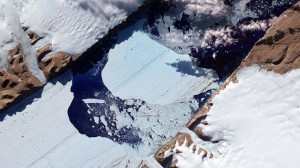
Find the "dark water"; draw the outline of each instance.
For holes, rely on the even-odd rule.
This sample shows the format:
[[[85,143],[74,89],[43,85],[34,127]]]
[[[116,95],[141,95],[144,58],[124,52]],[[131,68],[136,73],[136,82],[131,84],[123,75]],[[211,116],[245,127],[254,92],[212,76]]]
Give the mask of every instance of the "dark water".
[[[132,35],[134,26],[129,26],[128,28],[124,28],[116,37],[110,38],[95,48],[89,53],[92,56],[81,59],[72,67],[73,75],[73,81],[71,90],[74,94],[74,98],[68,110],[69,118],[71,122],[81,134],[85,134],[89,137],[95,137],[100,136],[109,138],[119,143],[128,143],[134,145],[140,143],[142,139],[138,136],[139,128],[129,127],[117,128],[116,112],[110,109],[113,106],[117,107],[121,113],[126,113],[130,116],[132,121],[136,120],[126,109],[133,109],[137,112],[142,105],[146,105],[145,101],[133,99],[134,104],[126,104],[126,100],[123,100],[113,95],[104,84],[103,82],[101,73],[107,62],[107,54],[109,50],[114,47],[114,45],[127,40]],[[177,69],[177,71],[183,74],[196,75],[192,68],[192,65],[184,62],[180,62],[175,65],[170,65]],[[86,104],[82,99],[96,99],[106,101],[102,104],[98,103],[92,103]],[[98,123],[94,121],[94,117],[102,117],[108,125],[104,125],[102,121]],[[206,95],[199,95],[194,98],[199,99],[199,103],[201,103],[202,99],[200,99]],[[207,74],[200,73],[197,75],[202,76]],[[143,30],[135,30],[139,32]]]
[[[196,49],[194,48],[191,49],[191,56],[199,60],[198,66],[215,70],[219,77],[221,81],[224,81],[227,77],[231,75],[234,70],[239,66],[241,62],[246,56],[252,48],[257,41],[264,35],[265,31],[254,31],[246,33],[242,33],[242,32],[236,29],[234,36],[237,41],[230,45],[207,48],[202,48],[200,47]],[[215,55],[215,57],[212,56]]]
[[[136,128],[121,128],[117,129],[116,124],[116,118],[115,112],[111,111],[110,108],[113,105],[117,107],[120,111],[130,108],[137,109],[142,105],[135,105],[137,104],[130,105],[126,105],[124,100],[114,96],[106,87],[103,82],[101,73],[107,61],[107,51],[117,42],[113,38],[106,41],[106,42],[100,45],[94,50],[92,52],[94,56],[87,59],[82,59],[77,62],[72,68],[73,74],[73,81],[71,90],[74,94],[74,98],[69,108],[68,112],[70,120],[80,133],[84,134],[90,137],[95,137],[99,136],[103,137],[107,137],[113,140],[121,143],[125,142],[126,143],[136,144],[141,140],[136,133],[137,132]],[[105,103],[101,104],[97,103],[93,104],[87,104],[83,102],[83,99],[88,99],[96,99],[105,100]],[[105,121],[107,122],[108,132],[106,126],[102,122],[96,123],[93,118],[95,117],[99,117],[103,116]]]
[[[209,48],[200,48],[202,47],[191,48],[190,56],[198,59],[197,66],[205,68],[214,69],[217,73],[220,79],[220,81],[224,81],[227,77],[231,75],[234,70],[239,66],[241,62],[246,56],[254,45],[265,33],[265,31],[259,31],[243,32],[238,29],[239,25],[247,23],[250,21],[270,19],[275,16],[279,16],[283,12],[289,7],[299,0],[250,0],[246,5],[247,9],[258,15],[253,18],[245,18],[239,21],[236,26],[226,26],[233,30],[232,37],[237,41],[230,45],[221,45],[214,48],[212,44]],[[179,17],[174,19],[173,26],[178,30],[182,31],[183,34],[190,30],[194,29],[191,25],[193,16],[188,15],[182,12]],[[153,15],[160,12],[172,12],[176,11],[178,12],[183,11],[182,6],[178,6],[177,2],[169,1],[168,7],[158,9],[158,11],[150,12]],[[149,24],[150,28],[155,30],[154,36],[161,33],[157,29],[157,21],[163,21],[163,14],[162,18],[156,17],[152,17],[151,24]],[[220,25],[225,26],[222,20],[221,23],[216,23],[210,27],[206,27],[211,29],[220,27]],[[234,2],[234,0],[224,0],[224,3],[230,7]],[[216,56],[213,59],[213,53]],[[197,26],[201,26],[199,22]],[[179,45],[178,48],[182,48]],[[159,4],[162,5],[167,5],[165,4]]]
[[[133,103],[133,105],[127,105],[125,101],[113,95],[103,83],[101,73],[107,61],[107,52],[116,44],[126,40],[132,35],[132,31],[128,30],[120,36],[112,35],[106,37],[91,48],[72,66],[73,77],[73,81],[71,90],[74,94],[74,98],[68,110],[69,119],[79,132],[90,137],[95,137],[99,136],[109,138],[116,142],[123,143],[137,144],[142,141],[138,134],[139,128],[130,127],[116,128],[116,113],[109,108],[114,105],[121,111],[126,113],[126,109],[132,108],[137,110],[146,102],[138,103]],[[257,40],[263,36],[265,32],[261,31],[256,31],[244,33],[235,28],[233,36],[237,39],[237,42],[228,46],[220,46],[216,48],[191,48],[190,56],[200,59],[198,66],[206,68],[215,69],[221,80],[226,79],[240,64]],[[151,30],[152,34],[159,37],[160,33],[156,26],[156,22],[159,17],[163,21],[165,11],[169,10],[171,4],[166,3],[158,8],[150,6],[148,10],[141,14],[138,19],[144,18]],[[179,30],[187,31],[191,28],[189,22],[189,16],[183,14],[181,18],[174,23]],[[281,13],[289,5],[283,5],[279,7],[269,8],[262,13],[262,18],[267,18]],[[194,96],[200,107],[207,101],[215,90],[209,90]],[[104,104],[85,104],[82,99],[92,99],[90,98],[105,100]],[[183,62],[178,65],[172,65],[178,67],[178,71],[184,70],[184,73],[189,73],[189,67]],[[92,119],[96,116],[103,117],[107,124],[107,126],[101,122],[97,123]],[[253,19],[247,18],[238,24],[241,24]],[[259,3],[255,1],[250,2],[254,4]],[[132,120],[135,119],[128,113]],[[216,58],[212,57],[215,52]],[[133,100],[139,102],[142,100]]]

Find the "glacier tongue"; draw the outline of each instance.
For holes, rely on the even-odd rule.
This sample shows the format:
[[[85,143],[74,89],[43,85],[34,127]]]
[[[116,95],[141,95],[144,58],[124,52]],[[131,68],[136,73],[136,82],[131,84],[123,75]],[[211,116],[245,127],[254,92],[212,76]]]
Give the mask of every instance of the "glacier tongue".
[[[35,54],[36,52],[34,48],[32,46],[29,38],[25,31],[23,30],[18,16],[15,11],[16,9],[15,5],[11,2],[11,1],[8,0],[4,1],[4,8],[5,20],[9,26],[20,47],[22,55],[23,55],[25,64],[27,65],[28,69],[31,73],[33,75],[41,82],[45,84],[46,83],[46,79],[41,69],[40,70],[37,63],[37,59]]]
[[[193,65],[191,58],[186,54],[179,54],[158,43],[143,32],[143,27],[144,21],[140,20],[133,25],[119,32],[119,38],[122,39],[131,33],[131,36],[124,41],[120,40],[108,53],[108,60],[101,74],[105,85],[112,93],[113,95],[123,99],[129,99],[133,98],[143,100],[150,104],[165,105],[181,102],[188,102],[192,100],[193,96],[209,89],[218,87],[217,83],[218,77],[214,70],[202,68],[199,68]]]

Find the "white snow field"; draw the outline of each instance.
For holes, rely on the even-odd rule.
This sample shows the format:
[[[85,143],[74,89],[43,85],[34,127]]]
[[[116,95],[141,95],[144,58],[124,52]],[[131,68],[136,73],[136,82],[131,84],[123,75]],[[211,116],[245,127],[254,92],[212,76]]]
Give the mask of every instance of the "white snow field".
[[[73,1],[67,0],[29,0],[22,9],[21,19],[24,23],[24,26],[29,26],[32,31],[40,35],[45,35],[47,43],[51,42],[55,51],[62,51],[74,55],[81,54],[105,35],[110,29],[119,24],[127,18],[127,16],[137,9],[137,7],[141,5],[143,0],[115,0],[111,1],[107,0],[103,0],[99,1],[95,0],[77,0]]]
[[[111,91],[113,95],[117,96],[123,99],[129,99],[134,98],[143,100],[150,104],[154,104],[165,105],[178,102],[187,102],[192,100],[193,96],[209,89],[218,88],[218,85],[216,81],[218,77],[214,70],[207,69],[194,66],[189,55],[178,54],[148,37],[148,35],[142,31],[142,21],[138,21],[134,26],[128,28],[120,33],[120,36],[130,34],[131,30],[133,32],[132,36],[124,42],[122,42],[111,49],[108,55],[108,61],[102,72],[103,81],[107,88]]]
[[[25,109],[19,109],[16,107],[12,110],[18,112],[11,116],[7,115],[0,123],[0,162],[2,168],[36,167],[36,168],[47,167],[63,168],[70,167],[74,168],[79,167],[118,167],[123,168],[127,165],[130,167],[139,167],[142,160],[136,155],[131,147],[124,145],[120,145],[106,138],[90,138],[80,134],[69,121],[67,110],[73,98],[72,92],[70,91],[71,85],[71,73],[68,72],[59,78],[59,81],[67,81],[65,85],[59,82],[47,84],[41,94],[41,98],[35,98],[33,103],[25,107]],[[153,157],[145,158],[143,162],[153,168],[160,167],[155,161]]]
[[[200,124],[205,134],[213,137],[213,140],[220,140],[220,142],[215,144],[201,141],[190,132],[198,145],[213,153],[213,158],[204,160],[200,157],[193,153],[191,149],[185,147],[185,145],[176,147],[184,152],[176,154],[175,158],[179,160],[177,166],[184,168],[190,167],[225,168],[251,168],[255,167],[272,168],[295,168],[299,167],[300,135],[300,104],[299,100],[300,94],[300,70],[294,70],[284,75],[281,75],[266,71],[254,66],[240,70],[237,74],[238,83],[231,83],[213,99],[213,105],[206,120],[210,123],[207,126]]]

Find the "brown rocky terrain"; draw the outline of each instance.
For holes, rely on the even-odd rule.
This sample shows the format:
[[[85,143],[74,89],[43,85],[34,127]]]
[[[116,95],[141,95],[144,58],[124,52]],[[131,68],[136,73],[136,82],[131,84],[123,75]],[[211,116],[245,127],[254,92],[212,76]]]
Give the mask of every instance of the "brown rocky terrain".
[[[17,46],[10,51],[8,57],[9,63],[9,67],[8,71],[1,69],[0,72],[0,111],[2,111],[26,97],[34,92],[44,86],[41,82],[29,72],[22,55],[21,55],[19,46]],[[45,58],[46,54],[50,53],[52,51],[51,44],[49,44],[44,47],[38,50],[36,54],[38,62],[39,67],[43,72],[47,80],[49,80],[65,70],[70,66],[72,62],[72,58],[70,55],[63,53],[56,53]],[[29,37],[30,37],[32,45],[42,38],[30,31],[27,31]]]
[[[300,14],[300,3],[298,3],[283,13],[268,30],[263,38],[257,42],[242,65],[243,66],[250,66],[256,64],[269,71],[273,71],[282,74],[289,72],[293,69],[300,68],[300,49],[299,51],[300,43],[300,20],[299,22]]]
[[[202,128],[196,126],[200,123],[205,125],[210,124],[205,120],[210,110],[213,105],[212,101],[216,95],[218,95],[221,91],[225,89],[227,85],[231,82],[237,83],[236,73],[242,68],[256,65],[268,71],[272,71],[280,74],[284,74],[294,69],[300,68],[300,2],[299,2],[282,14],[280,16],[267,31],[263,38],[258,41],[249,53],[242,63],[237,69],[226,81],[198,112],[186,125],[186,127],[193,131],[198,137],[204,141],[208,141],[212,143],[217,143],[213,141],[212,142],[212,138],[203,134]],[[172,160],[172,157],[164,158],[164,154],[167,150],[174,149],[176,141],[182,142],[182,135],[180,132],[177,136],[168,143],[159,149],[155,155],[156,160],[162,165],[164,166],[171,162],[172,167],[176,167],[177,160]]]

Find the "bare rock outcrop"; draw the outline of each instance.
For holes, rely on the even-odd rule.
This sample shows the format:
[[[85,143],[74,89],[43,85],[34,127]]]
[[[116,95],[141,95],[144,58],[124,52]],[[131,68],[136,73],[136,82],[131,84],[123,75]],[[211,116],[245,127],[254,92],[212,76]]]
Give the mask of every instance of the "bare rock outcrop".
[[[293,69],[300,68],[300,49],[299,51],[300,43],[300,20],[299,22],[300,14],[300,3],[298,3],[283,13],[273,24],[262,39],[258,41],[252,49],[248,56],[243,63],[242,66],[250,66],[256,64],[269,71],[273,71],[282,74],[289,72]]]
[[[20,47],[17,46],[11,50],[8,55],[8,60],[9,68],[6,72],[4,69],[0,69],[0,111],[2,111],[26,97],[34,92],[40,88],[44,85],[34,76],[29,72],[27,67],[24,61],[24,57],[22,55],[20,51]],[[45,56],[51,52],[52,52],[52,47],[50,43],[44,47],[39,49],[36,54],[39,67],[43,72],[47,80],[49,80],[59,74],[63,72],[68,68],[69,68],[72,62],[72,57],[67,54],[59,52],[52,55]],[[28,34],[31,40],[31,44],[35,44],[41,37],[31,31],[27,31]]]
[[[244,67],[248,67],[250,66],[257,65],[264,69],[269,71],[273,71],[277,73],[282,74],[286,73],[294,69],[300,68],[300,15],[300,2],[299,2],[290,8],[286,11],[277,19],[266,33],[264,37],[258,41],[249,53],[242,63],[237,69],[225,82],[203,107],[200,110],[188,123],[186,126],[190,128],[205,117],[208,113],[211,107],[213,106],[212,101],[213,97],[226,88],[227,85],[231,82],[235,83],[238,82],[236,76],[237,71],[238,71]]]
[[[0,70],[0,82],[1,86],[0,91],[0,110],[5,108],[11,105],[22,98],[24,96],[30,94],[35,91],[39,88],[43,86],[43,84],[35,77],[29,72],[28,73],[28,69],[23,60],[23,56],[20,54],[20,50],[18,46],[16,46],[11,52],[10,50],[9,57],[10,71]]]
[[[32,31],[28,31],[28,34],[31,40],[31,44],[34,45],[37,41],[41,39],[41,37],[33,32]]]
[[[53,55],[49,56],[46,59],[45,57],[48,53],[52,52],[52,46],[51,44],[47,44],[47,45],[37,51],[37,57],[39,68],[43,71],[46,78],[48,80],[50,79],[61,72],[62,72],[67,69],[72,61],[72,57],[66,53],[58,52]]]

